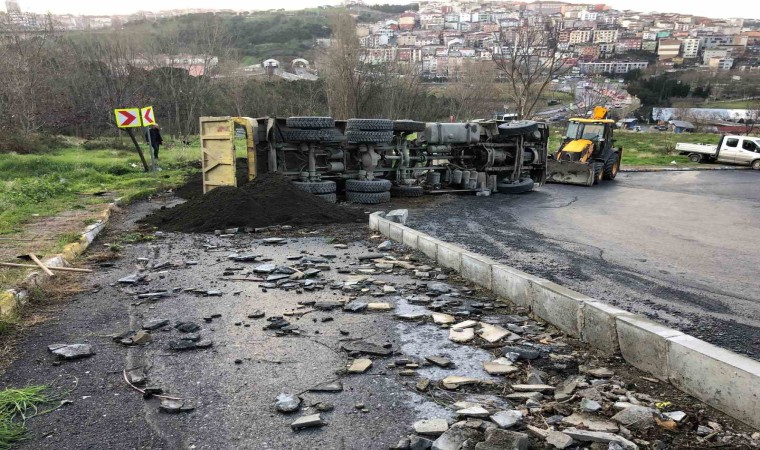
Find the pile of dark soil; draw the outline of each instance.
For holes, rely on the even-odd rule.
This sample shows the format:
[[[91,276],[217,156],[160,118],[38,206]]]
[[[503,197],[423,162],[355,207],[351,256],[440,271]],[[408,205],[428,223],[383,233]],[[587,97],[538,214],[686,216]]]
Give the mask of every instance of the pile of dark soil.
[[[286,178],[277,174],[259,175],[254,181],[240,187],[222,187],[214,189],[207,194],[193,197],[186,202],[172,208],[162,209],[147,217],[142,221],[166,231],[197,232],[207,232],[226,228],[241,227],[263,227],[277,225],[308,225],[361,222],[366,221],[366,216],[362,210],[351,206],[341,206],[330,203],[295,186]]]
[[[174,189],[174,193],[179,197],[188,200],[198,197],[203,196],[203,189],[202,172],[196,172],[187,178],[186,183],[178,188]],[[236,158],[236,169],[237,185],[242,186],[248,183],[248,173],[247,158]],[[200,163],[198,163],[198,168],[200,168]]]

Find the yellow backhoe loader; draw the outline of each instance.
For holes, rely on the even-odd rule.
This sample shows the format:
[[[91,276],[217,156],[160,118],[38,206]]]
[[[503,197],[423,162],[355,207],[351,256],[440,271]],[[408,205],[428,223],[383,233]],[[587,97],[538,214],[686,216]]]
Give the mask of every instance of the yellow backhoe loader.
[[[590,118],[571,118],[561,145],[557,152],[548,156],[548,182],[590,186],[598,183],[602,180],[614,180],[619,170],[623,149],[614,147],[613,131],[614,121],[606,118],[607,108],[596,106]]]

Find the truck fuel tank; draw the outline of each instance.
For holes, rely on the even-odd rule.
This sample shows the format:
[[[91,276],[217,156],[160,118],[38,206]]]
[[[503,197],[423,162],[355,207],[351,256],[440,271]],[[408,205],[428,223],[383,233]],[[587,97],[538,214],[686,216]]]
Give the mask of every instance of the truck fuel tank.
[[[473,144],[479,142],[480,138],[480,126],[476,123],[426,123],[425,137],[428,144]]]

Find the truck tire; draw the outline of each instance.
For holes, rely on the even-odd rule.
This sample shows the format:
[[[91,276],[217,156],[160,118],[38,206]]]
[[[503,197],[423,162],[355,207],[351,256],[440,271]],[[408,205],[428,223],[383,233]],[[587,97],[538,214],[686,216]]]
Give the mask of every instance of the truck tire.
[[[346,126],[346,130],[378,131],[393,131],[394,128],[392,120],[386,119],[348,119]]]
[[[602,162],[593,162],[594,172],[594,178],[593,183],[594,185],[598,184],[603,180],[604,172],[604,163]]]
[[[377,143],[389,143],[393,138],[393,131],[371,131],[353,130],[346,130],[346,141],[353,143],[364,143],[368,144]]]
[[[760,159],[756,160],[754,160],[751,164],[751,168],[754,170],[760,170]]]
[[[356,192],[346,191],[346,199],[348,202],[364,204],[375,204],[389,202],[391,197],[390,192]]]
[[[333,128],[335,125],[335,120],[331,117],[290,117],[286,119],[286,125],[291,128],[306,129],[312,129]]]
[[[327,136],[324,130],[296,129],[291,130],[281,130],[282,137],[285,141],[294,142],[321,142],[326,140]]]
[[[390,191],[392,197],[421,197],[424,193],[422,186],[393,186]]]
[[[696,153],[692,153],[688,155],[688,159],[689,161],[694,163],[698,163],[702,162],[702,155]]]
[[[331,193],[323,194],[314,194],[318,197],[328,202],[333,204],[337,203],[337,196],[335,192]]]
[[[538,130],[538,123],[534,121],[528,120],[521,120],[519,121],[508,122],[498,126],[498,131],[501,136],[516,136],[530,134]]]
[[[294,181],[293,184],[305,191],[314,194],[327,194],[336,192],[336,183],[333,181],[304,182],[298,181]]]
[[[373,193],[386,192],[390,190],[393,184],[388,180],[383,179],[367,180],[360,180],[350,179],[346,180],[345,191],[354,192]]]
[[[335,129],[325,129],[321,131],[323,131],[324,137],[324,142],[342,142],[346,141],[346,137],[339,130]]]
[[[393,122],[393,132],[420,132],[425,131],[426,127],[426,123],[422,122],[415,121],[409,120],[398,120]]]
[[[603,171],[603,179],[608,180],[614,180],[619,170],[620,158],[618,153],[614,153],[608,159],[605,163]]]
[[[497,192],[505,194],[516,194],[525,193],[533,190],[535,183],[531,178],[522,178],[515,182],[497,183]]]

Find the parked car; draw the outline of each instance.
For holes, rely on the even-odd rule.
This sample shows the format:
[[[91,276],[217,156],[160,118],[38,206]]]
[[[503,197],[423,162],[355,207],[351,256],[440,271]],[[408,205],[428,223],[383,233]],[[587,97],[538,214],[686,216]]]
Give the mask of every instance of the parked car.
[[[717,146],[708,144],[676,143],[676,150],[682,155],[687,155],[690,162],[717,162],[750,166],[756,170],[760,170],[760,137],[743,136],[733,135],[725,135],[720,138]]]

